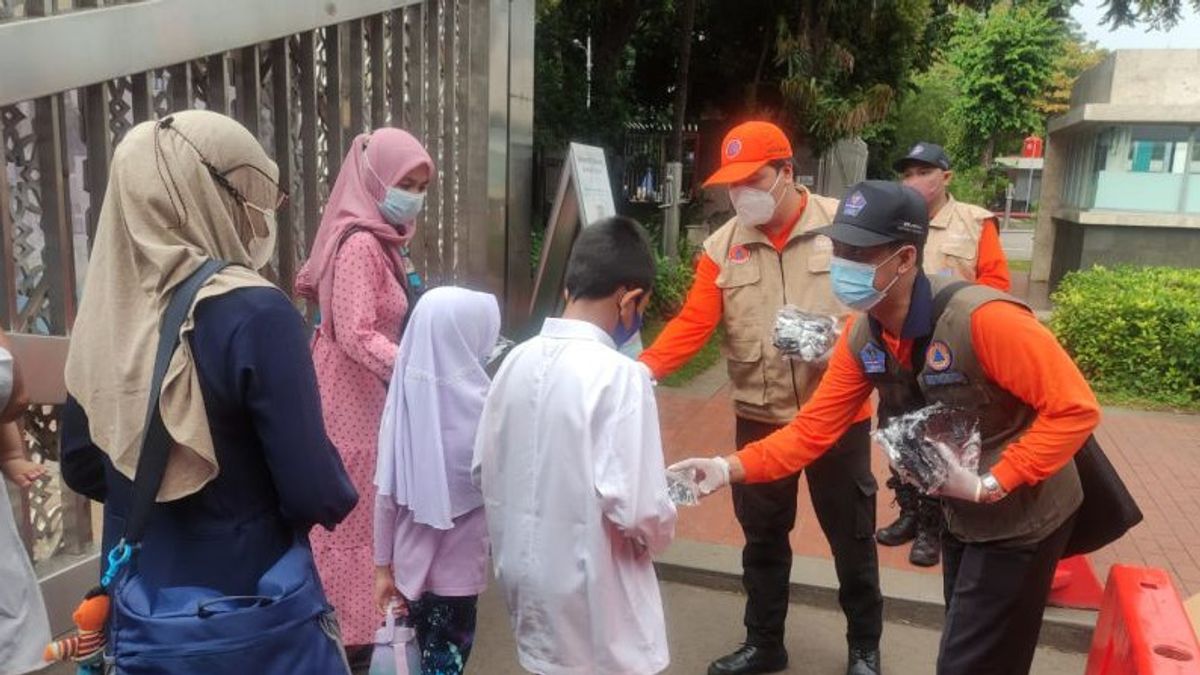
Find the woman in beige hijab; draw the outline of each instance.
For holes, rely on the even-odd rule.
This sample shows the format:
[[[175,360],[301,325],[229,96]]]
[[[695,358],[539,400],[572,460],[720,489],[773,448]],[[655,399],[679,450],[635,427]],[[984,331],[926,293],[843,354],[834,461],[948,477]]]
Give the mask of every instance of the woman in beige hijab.
[[[133,127],[116,149],[67,364],[66,381],[70,396],[63,413],[63,475],[70,487],[104,504],[104,554],[122,534],[140,445],[160,319],[173,289],[210,258],[231,263],[202,287],[181,332],[181,339],[161,387],[160,411],[174,446],[138,557],[138,573],[151,588],[204,587],[228,595],[254,595],[259,577],[316,523],[330,529],[348,514],[357,500],[340,459],[326,437],[303,321],[286,296],[258,273],[274,253],[275,211],[287,196],[277,183],[278,170],[251,134],[232,119],[212,112],[188,111]],[[337,672],[338,664],[305,672]]]

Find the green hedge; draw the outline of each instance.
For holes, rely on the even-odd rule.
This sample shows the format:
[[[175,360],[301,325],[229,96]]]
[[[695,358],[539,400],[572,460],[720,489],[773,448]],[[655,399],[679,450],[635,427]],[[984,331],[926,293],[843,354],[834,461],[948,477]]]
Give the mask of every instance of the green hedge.
[[[1200,269],[1148,268],[1120,267],[1113,269],[1097,266],[1090,270],[1070,273],[1062,281],[1052,298],[1055,305],[1051,327],[1098,393],[1113,395],[1119,400],[1140,399],[1175,407],[1195,408],[1200,402]]]

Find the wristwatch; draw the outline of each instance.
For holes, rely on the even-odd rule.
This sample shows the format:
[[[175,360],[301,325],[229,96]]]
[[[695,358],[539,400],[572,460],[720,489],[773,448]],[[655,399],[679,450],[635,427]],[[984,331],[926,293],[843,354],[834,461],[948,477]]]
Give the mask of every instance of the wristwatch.
[[[990,472],[981,477],[981,484],[982,488],[980,498],[980,503],[993,503],[1005,498],[1008,494],[999,483],[997,480]]]

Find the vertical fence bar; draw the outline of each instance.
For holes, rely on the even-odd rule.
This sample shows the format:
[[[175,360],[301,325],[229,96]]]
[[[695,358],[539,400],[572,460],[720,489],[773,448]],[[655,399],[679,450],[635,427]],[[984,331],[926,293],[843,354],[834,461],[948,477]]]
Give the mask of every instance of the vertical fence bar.
[[[441,143],[441,85],[442,65],[440,61],[440,18],[438,8],[439,0],[428,0],[424,4],[426,61],[423,74],[423,86],[425,93],[423,116],[425,120],[425,145],[432,157],[440,157]],[[440,197],[445,180],[443,172],[439,172],[435,180],[430,183],[425,202],[432,207],[427,210],[424,245],[426,258],[427,274],[439,285],[444,277],[445,267],[440,255],[440,246],[443,222]]]
[[[405,107],[404,126],[424,143],[427,139],[425,119],[422,113],[425,105],[424,84],[425,58],[424,15],[428,10],[428,5],[432,0],[406,8],[407,26],[404,32],[405,60],[405,88],[410,100]]]
[[[301,181],[304,194],[304,240],[300,248],[301,256],[306,255],[314,240],[320,220],[320,201],[318,165],[318,103],[316,75],[316,32],[310,31],[299,35],[300,46],[298,55],[300,70],[299,79],[301,118],[301,138],[302,152]],[[284,276],[281,268],[281,275],[290,284],[285,288],[291,288],[292,276]]]
[[[456,128],[456,117],[458,101],[459,71],[457,26],[457,0],[442,0],[443,38],[441,42],[442,78],[442,103],[441,164],[444,168],[441,189],[442,204],[441,213],[441,249],[440,253],[443,280],[455,282],[459,280],[456,262],[456,244],[459,236],[456,203],[456,184],[459,179],[458,168],[458,136]]]
[[[370,58],[371,104],[370,128],[376,128],[386,126],[387,122],[386,109],[386,69],[387,65],[385,43],[385,15],[381,13],[367,18],[368,38],[368,47]]]
[[[252,45],[239,50],[236,86],[236,104],[237,118],[257,139],[260,129],[259,112],[261,108],[261,77],[259,69],[260,56],[258,46]]]
[[[136,73],[131,76],[131,108],[135,124],[150,120],[155,118],[153,87],[153,71],[141,73]]]
[[[363,24],[362,20],[353,20],[348,23],[349,41],[348,67],[350,119],[349,125],[345,132],[345,144],[348,148],[353,138],[365,130],[364,114],[365,106],[365,75],[364,60],[366,55],[364,43]]]
[[[391,28],[391,47],[390,62],[388,66],[388,81],[390,113],[390,124],[395,127],[406,128],[407,120],[405,113],[405,70],[405,10],[400,9],[389,12],[389,21]]]
[[[35,160],[38,168],[41,212],[41,227],[44,240],[43,261],[45,278],[49,285],[50,309],[50,333],[58,335],[66,334],[75,314],[73,235],[68,211],[66,174],[62,164],[63,148],[61,99],[57,94],[38,99],[35,103],[34,134],[36,139]]]
[[[330,190],[339,173],[346,146],[343,141],[341,82],[342,65],[340,31],[339,25],[332,25],[325,28],[325,70],[326,74],[325,109],[328,179]]]
[[[185,62],[168,68],[169,77],[168,86],[168,100],[172,111],[186,110],[192,108],[192,95],[193,87],[190,64]]]
[[[272,41],[269,53],[271,68],[274,157],[279,169],[279,184],[286,187],[293,184],[292,158],[293,150],[290,121],[291,99],[291,78],[289,38],[285,37]],[[295,218],[294,200],[289,202],[286,208],[277,213],[278,242],[277,247],[280,271],[285,263],[290,265],[294,250],[288,243],[294,243],[292,232]],[[310,196],[306,194],[302,196],[307,202]]]
[[[90,250],[98,224],[99,214],[107,183],[112,150],[108,126],[108,85],[102,82],[84,87],[81,91],[82,95],[83,124],[84,138],[87,148],[87,155],[84,161],[84,188],[89,194],[90,201],[87,216],[87,233]]]
[[[208,100],[206,104],[210,110],[231,116],[231,102],[229,96],[230,73],[227,55],[223,52],[207,58],[207,66],[206,70],[208,94]]]
[[[17,316],[16,297],[16,273],[17,263],[15,255],[15,226],[12,213],[10,188],[7,176],[7,160],[0,154],[0,166],[4,167],[6,174],[0,182],[0,289],[4,293],[0,308],[0,320],[5,330],[10,331]],[[0,148],[9,145],[7,124],[0,123]],[[0,116],[11,111],[0,107]]]
[[[488,223],[488,158],[489,104],[495,88],[503,89],[500,83],[490,83],[488,70],[490,13],[487,0],[470,0],[467,4],[467,37],[469,57],[466,110],[463,126],[466,147],[464,188],[460,191],[465,203],[463,228],[467,233],[467,266],[469,281],[503,298],[504,289],[505,247],[502,231],[497,237]]]

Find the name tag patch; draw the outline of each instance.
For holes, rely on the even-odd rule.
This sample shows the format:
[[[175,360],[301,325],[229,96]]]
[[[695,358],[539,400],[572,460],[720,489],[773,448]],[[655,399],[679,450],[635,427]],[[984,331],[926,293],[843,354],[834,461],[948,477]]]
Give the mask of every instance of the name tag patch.
[[[860,351],[859,356],[865,372],[871,374],[877,374],[886,372],[886,353],[871,343],[867,343]]]
[[[923,373],[922,376],[923,381],[926,386],[942,386],[964,384],[968,382],[967,378],[961,371],[949,371],[938,373]]]

